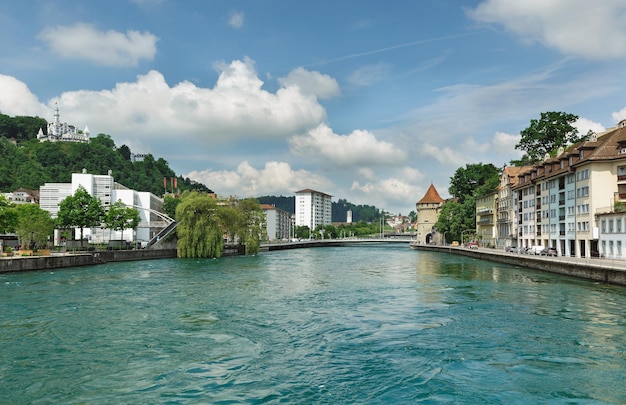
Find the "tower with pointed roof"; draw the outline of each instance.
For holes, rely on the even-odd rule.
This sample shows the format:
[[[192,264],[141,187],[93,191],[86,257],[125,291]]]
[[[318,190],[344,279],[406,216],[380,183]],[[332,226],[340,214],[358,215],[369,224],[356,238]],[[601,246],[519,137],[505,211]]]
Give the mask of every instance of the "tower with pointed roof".
[[[417,242],[427,244],[434,241],[435,232],[434,227],[438,220],[438,218],[445,200],[441,197],[432,183],[431,183],[424,196],[416,204],[417,219],[416,228],[416,232]]]

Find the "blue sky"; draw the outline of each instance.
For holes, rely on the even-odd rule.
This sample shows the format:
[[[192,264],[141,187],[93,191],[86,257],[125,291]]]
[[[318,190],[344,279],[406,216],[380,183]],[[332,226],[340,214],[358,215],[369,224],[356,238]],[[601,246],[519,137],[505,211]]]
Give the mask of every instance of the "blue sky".
[[[445,199],[454,170],[471,163],[492,163],[499,167],[521,155],[513,147],[530,121],[546,111],[562,111],[578,115],[580,132],[607,130],[626,117],[626,3],[622,0],[545,0],[332,1],[300,2],[284,0],[234,1],[113,0],[105,1],[27,1],[4,2],[0,16],[0,113],[39,116],[52,121],[55,102],[59,107],[62,121],[110,135],[118,146],[125,144],[135,153],[149,153],[164,158],[177,173],[204,183],[222,196],[292,195],[298,190],[309,187],[358,204],[370,204],[394,213],[408,214],[432,182]]]

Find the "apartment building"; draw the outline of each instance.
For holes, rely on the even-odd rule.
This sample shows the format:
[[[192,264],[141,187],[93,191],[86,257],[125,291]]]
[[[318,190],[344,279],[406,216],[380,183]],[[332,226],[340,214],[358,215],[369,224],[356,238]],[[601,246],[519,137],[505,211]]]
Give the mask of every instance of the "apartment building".
[[[580,257],[592,257],[600,254],[598,220],[595,213],[599,211],[612,212],[616,203],[626,202],[626,119],[617,126],[601,134],[592,134],[588,140],[565,149],[560,148],[555,157],[551,158],[547,156],[542,163],[520,173],[518,177],[518,184],[511,189],[515,192],[518,220],[518,242],[520,246],[529,247],[535,245],[555,247],[560,255]]]
[[[496,247],[503,248],[513,246],[517,246],[517,226],[516,203],[515,194],[512,189],[518,182],[518,176],[520,172],[531,169],[529,166],[519,167],[504,166],[500,174],[497,204],[496,235]]]
[[[292,225],[293,218],[290,213],[269,204],[261,204],[261,208],[265,214],[267,239],[270,240],[276,240],[289,239],[293,233],[293,223]]]
[[[495,222],[497,207],[498,192],[496,192],[481,196],[476,198],[476,235],[482,246],[495,247],[497,238],[497,228]]]
[[[332,218],[332,196],[325,193],[309,189],[306,189],[295,192],[295,226],[308,226],[310,230],[314,230],[319,225],[324,225],[331,224]]]

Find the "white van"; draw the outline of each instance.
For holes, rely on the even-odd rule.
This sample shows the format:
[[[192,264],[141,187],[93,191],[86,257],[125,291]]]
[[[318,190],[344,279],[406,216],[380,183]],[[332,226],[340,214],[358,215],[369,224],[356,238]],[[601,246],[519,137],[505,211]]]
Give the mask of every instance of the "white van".
[[[536,255],[540,255],[541,252],[544,248],[544,246],[540,245],[535,245],[530,248],[529,253],[530,254]]]

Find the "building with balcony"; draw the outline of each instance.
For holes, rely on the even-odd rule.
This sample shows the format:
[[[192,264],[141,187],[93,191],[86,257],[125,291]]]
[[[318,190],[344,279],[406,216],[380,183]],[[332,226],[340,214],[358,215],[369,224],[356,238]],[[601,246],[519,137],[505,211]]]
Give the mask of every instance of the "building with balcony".
[[[295,192],[295,226],[307,226],[312,232],[319,225],[324,225],[331,224],[332,218],[332,196],[321,192],[309,189],[306,189]]]
[[[495,247],[497,239],[497,229],[495,221],[497,208],[498,191],[482,196],[476,198],[476,237],[480,242],[482,246],[491,247]]]
[[[519,173],[531,168],[528,166],[520,167],[504,166],[500,174],[497,203],[497,225],[496,233],[497,237],[496,242],[497,247],[502,248],[510,246],[517,246],[517,231],[516,198],[512,188],[517,185]]]
[[[571,146],[566,149],[560,148],[555,157],[546,157],[544,161],[521,173],[518,184],[512,189],[517,193],[518,205],[518,237],[521,246],[541,245],[555,247],[560,255],[583,257],[595,257],[600,253],[598,223],[595,214],[599,209],[611,207],[617,203],[626,203],[626,126],[626,120],[622,120],[616,127],[599,134],[591,134],[588,140]],[[533,218],[529,209],[531,189],[535,189],[535,217]]]
[[[292,222],[293,218],[291,214],[272,205],[266,204],[261,204],[261,208],[265,214],[267,239],[271,241],[276,240],[289,239],[293,233],[292,230],[293,226]]]

